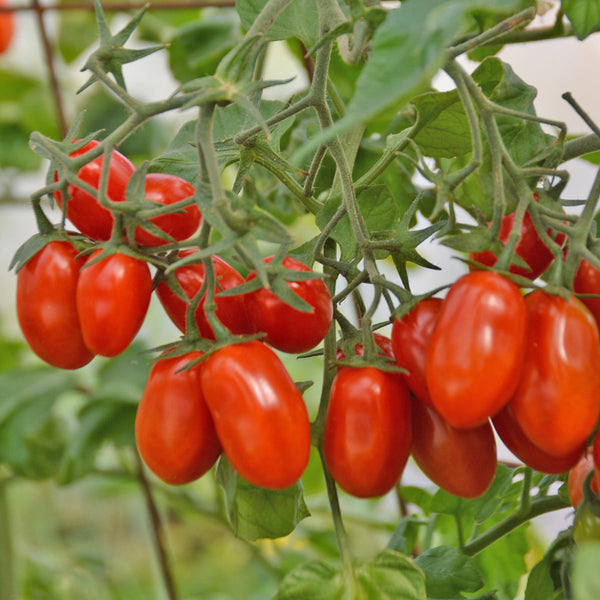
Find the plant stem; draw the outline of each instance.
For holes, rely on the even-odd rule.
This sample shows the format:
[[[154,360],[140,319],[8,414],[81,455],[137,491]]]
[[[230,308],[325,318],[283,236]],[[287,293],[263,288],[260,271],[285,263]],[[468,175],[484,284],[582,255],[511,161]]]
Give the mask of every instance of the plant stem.
[[[257,17],[246,34],[245,39],[249,39],[258,34],[265,34],[270,28],[278,17],[293,0],[269,0]]]
[[[0,481],[0,600],[12,600],[16,598],[14,585],[13,552],[7,492],[8,492],[8,485],[12,480],[12,478],[5,478]]]

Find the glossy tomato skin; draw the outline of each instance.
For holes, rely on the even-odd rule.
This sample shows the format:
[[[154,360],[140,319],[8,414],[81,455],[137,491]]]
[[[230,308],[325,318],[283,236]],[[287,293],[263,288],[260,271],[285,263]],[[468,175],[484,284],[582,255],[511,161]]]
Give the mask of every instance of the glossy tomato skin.
[[[592,447],[592,452],[594,464],[595,472],[595,476],[594,481],[596,489],[595,490],[597,493],[600,488],[600,430],[598,430],[594,436]]]
[[[231,345],[218,350],[207,358],[201,369],[201,384],[203,394],[212,416],[225,455],[239,475],[256,486],[272,489],[281,489],[289,487],[298,481],[307,466],[310,450],[310,425],[307,411],[300,393],[281,361],[273,351],[259,340]]]
[[[121,353],[129,346],[140,329],[145,317],[150,301],[152,289],[152,280],[148,265],[144,262],[127,255],[116,253],[83,268],[77,286],[76,299],[83,337],[86,346],[101,356],[112,357]],[[97,251],[89,259],[90,263],[102,251]]]
[[[114,219],[110,211],[101,205],[96,198],[83,189],[69,183],[68,192],[70,197],[67,204],[67,218],[83,233],[94,240],[105,241],[110,238]],[[116,150],[111,153],[107,190],[107,195],[110,200],[117,202],[125,200],[126,187],[135,169],[134,165],[122,154]],[[78,172],[77,177],[97,190],[100,182],[104,155],[101,155],[82,167]],[[70,156],[74,157],[79,156],[97,146],[100,142],[93,140],[77,151],[73,152]],[[62,208],[62,196],[59,191],[54,193],[58,205]]]
[[[427,405],[432,406],[431,400],[427,386],[425,371],[427,346],[442,305],[442,299],[431,297],[422,300],[408,313],[399,319],[395,319],[392,330],[392,344],[397,364],[408,371],[403,375],[409,387],[415,396]]]
[[[135,433],[138,449],[144,461],[153,473],[169,484],[180,485],[196,480],[211,468],[221,453],[221,446],[209,411],[202,395],[200,379],[201,362],[184,371],[189,363],[201,357],[201,352],[193,352],[183,356],[162,358],[152,366],[136,415]]]
[[[493,425],[500,438],[509,450],[526,465],[539,472],[549,474],[560,474],[565,473],[577,463],[585,449],[585,443],[583,443],[574,450],[566,454],[556,456],[549,454],[538,447],[528,439],[516,419],[509,403],[492,418]]]
[[[452,285],[443,303],[431,334],[426,353],[426,382],[433,406],[453,427],[464,428],[474,427],[484,423],[507,403],[514,391],[519,380],[525,349],[527,317],[523,298],[518,287],[500,275],[491,271],[474,271],[462,277]]]
[[[410,453],[411,437],[410,406],[410,394],[403,380],[398,374],[384,371],[371,366],[357,368],[344,367],[336,374],[331,390],[323,437],[323,450],[326,464],[333,478],[341,488],[351,495],[362,498],[377,497],[387,493],[400,479]]]
[[[489,422],[470,429],[457,429],[444,420],[434,408],[428,406],[417,398],[412,398],[412,442],[411,453],[416,462],[425,475],[438,486],[451,494],[466,498],[475,498],[480,496],[488,489],[495,475],[497,464],[496,444],[493,430]]]
[[[30,346],[37,356],[52,366],[65,369],[77,369],[89,363],[95,354],[86,347],[83,339],[76,304],[76,290],[81,268],[86,258],[77,258],[78,251],[69,241],[51,241],[30,259],[19,271],[17,277],[16,307],[19,323],[24,336]]]
[[[248,316],[255,331],[265,333],[264,341],[282,351],[290,353],[300,353],[312,349],[323,340],[331,324],[333,315],[333,307],[330,294],[324,282],[320,279],[287,282],[291,289],[312,307],[312,312],[308,313],[297,310],[281,300],[271,290],[261,289],[245,294]],[[290,269],[307,272],[311,270],[299,261],[289,256],[283,260],[283,267]],[[252,280],[257,274],[251,272],[246,280]],[[269,262],[274,257],[267,257],[264,262]]]
[[[0,13],[0,54],[6,52],[10,46],[15,34],[15,17],[13,12]],[[0,6],[6,6],[6,0],[0,0]]]
[[[525,298],[528,315],[527,347],[521,378],[510,403],[514,416],[525,434],[532,443],[551,455],[561,456],[574,451],[587,441],[600,417],[600,343],[597,326],[588,310],[572,295],[568,300],[537,289]]]
[[[581,262],[576,273],[573,284],[573,289],[576,294],[596,294],[600,296],[600,271],[594,267],[591,263],[584,259]],[[599,328],[600,326],[600,297],[596,298],[588,297],[590,298],[580,298],[580,300],[588,309],[594,318]]]
[[[576,464],[569,470],[567,481],[569,496],[573,508],[577,508],[583,499],[584,494],[583,489],[587,477],[590,472],[594,471],[595,467],[592,448],[589,448],[587,452],[581,453],[580,457]],[[598,494],[597,479],[593,476],[590,482],[590,488],[596,494]]]
[[[185,180],[175,175],[160,173],[148,173],[145,179],[145,196],[146,200],[162,205],[170,205],[194,196],[195,188]],[[197,230],[201,222],[201,212],[195,203],[175,212],[151,218],[150,221],[160,229],[177,241],[182,241],[192,236]],[[168,239],[163,239],[147,231],[141,227],[137,227],[135,235],[136,244],[154,247],[170,243]]]
[[[228,263],[217,255],[213,255],[212,260],[217,284],[215,288],[216,316],[233,334],[253,333],[247,314],[244,295],[238,295],[221,297],[218,292],[222,290],[228,290],[244,283],[244,279],[240,273]],[[186,328],[186,312],[188,304],[176,295],[164,280],[156,288],[157,295],[163,307],[175,325],[184,333]],[[187,297],[191,300],[199,291],[203,284],[205,276],[205,269],[202,263],[179,267],[175,272],[175,276]],[[214,333],[209,323],[204,310],[204,296],[199,304],[195,314],[197,323],[201,336],[208,339],[214,339]],[[182,258],[194,254],[196,250],[184,250],[179,252],[178,257]]]

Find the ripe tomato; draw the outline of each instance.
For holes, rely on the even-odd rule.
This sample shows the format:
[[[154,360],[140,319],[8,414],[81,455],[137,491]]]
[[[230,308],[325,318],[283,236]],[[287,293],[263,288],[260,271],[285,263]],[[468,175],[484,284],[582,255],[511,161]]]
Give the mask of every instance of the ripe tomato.
[[[78,252],[69,241],[51,241],[28,261],[18,272],[16,297],[17,315],[23,335],[34,352],[43,360],[53,366],[66,369],[77,369],[89,363],[95,355],[86,346],[83,339],[76,304],[76,288],[84,258],[76,258]]]
[[[312,311],[308,313],[297,310],[281,300],[271,291],[264,288],[245,294],[248,316],[255,331],[265,333],[264,341],[283,352],[300,353],[312,349],[323,340],[332,322],[333,308],[330,295],[326,285],[321,279],[309,280],[288,282],[289,287],[312,307]],[[311,271],[308,267],[292,257],[286,257],[282,263],[285,268],[301,271]],[[257,275],[253,272],[248,275],[247,280],[252,279]],[[264,262],[270,262],[273,257],[267,257]]]
[[[564,455],[554,456],[544,451],[531,442],[525,434],[516,419],[509,403],[492,418],[493,425],[500,438],[509,450],[526,465],[537,471],[548,474],[559,474],[567,472],[572,466],[576,464],[585,449],[585,442],[572,451]]]
[[[310,425],[307,411],[300,392],[276,354],[262,342],[253,341],[245,343],[231,345],[220,349],[206,359],[200,374],[202,390],[225,454],[236,471],[245,479],[256,486],[273,489],[283,489],[297,482],[307,466],[310,450]]]
[[[583,499],[583,487],[588,474],[595,469],[592,447],[587,450],[581,453],[580,457],[574,466],[569,471],[567,482],[570,502],[576,509]],[[590,482],[590,488],[596,494],[598,494],[598,482],[594,475]]]
[[[344,367],[336,374],[331,390],[323,437],[324,458],[332,476],[341,488],[351,495],[364,498],[381,496],[390,490],[399,480],[410,454],[411,434],[409,391],[401,377],[397,374],[369,366],[360,368]]]
[[[195,191],[193,186],[183,179],[175,175],[160,173],[151,173],[146,175],[145,182],[145,199],[161,205],[169,205],[186,199],[194,195]],[[201,222],[201,214],[197,205],[192,204],[176,212],[158,216],[150,219],[152,223],[177,241],[182,241],[188,238],[196,232]],[[150,246],[160,246],[170,242],[152,234],[141,227],[137,227],[135,235],[136,244]]]
[[[244,279],[235,268],[217,255],[213,255],[212,260],[216,281],[215,289],[216,317],[234,334],[252,333],[248,320],[244,295],[239,295],[220,297],[218,293],[221,290],[228,290],[244,283]],[[156,288],[157,295],[163,307],[175,325],[184,333],[186,328],[186,312],[188,304],[176,295],[164,280]],[[199,263],[176,268],[175,276],[187,297],[191,299],[199,292],[204,282],[205,270],[203,263]],[[195,316],[199,331],[202,337],[209,339],[214,339],[214,333],[207,319],[204,309],[205,294],[196,310]],[[184,250],[179,252],[178,257],[181,258],[194,254],[196,250]]]
[[[494,477],[497,465],[496,444],[493,430],[489,421],[477,427],[468,429],[457,429],[444,420],[435,409],[424,404],[417,398],[413,398],[411,406],[412,424],[412,442],[411,453],[417,464],[429,479],[441,488],[454,495],[467,498],[474,498],[482,495],[489,487]]]
[[[146,465],[163,481],[175,485],[187,483],[199,478],[211,468],[221,453],[221,446],[209,411],[202,395],[200,380],[201,362],[184,371],[185,366],[201,356],[201,352],[193,352],[186,355],[169,358],[168,355],[154,364],[149,375],[136,415],[135,432],[138,449]]]
[[[526,211],[521,225],[520,238],[515,248],[516,254],[522,258],[530,269],[515,265],[509,267],[510,272],[533,280],[543,274],[553,261],[554,255],[541,239],[533,223],[530,213]],[[507,243],[515,221],[515,212],[503,216],[498,239],[503,243]],[[497,256],[490,250],[470,254],[470,259],[483,265],[492,266],[496,264]],[[564,234],[560,233],[553,239],[562,246],[566,238]],[[553,230],[549,229],[547,234],[551,235]]]
[[[426,381],[425,371],[427,345],[442,305],[442,299],[430,297],[420,301],[412,310],[400,319],[395,319],[392,330],[392,343],[397,364],[409,372],[403,375],[409,387],[415,396],[427,405],[432,406]]]
[[[519,379],[525,348],[527,318],[524,301],[519,288],[507,279],[492,271],[474,271],[462,277],[452,285],[443,303],[432,331],[426,354],[426,382],[433,406],[453,427],[468,428],[483,424],[507,403],[514,391]]]
[[[521,378],[510,404],[516,420],[531,442],[549,454],[561,456],[570,453],[583,444],[594,429],[600,415],[600,341],[597,327],[591,315],[581,302],[572,296],[567,299],[537,289],[525,298],[528,316],[527,348]]]
[[[84,343],[97,354],[108,357],[116,356],[126,349],[139,331],[145,317],[150,301],[152,289],[152,280],[148,265],[144,262],[124,254],[117,253],[83,268],[78,282],[76,294],[77,310],[79,315]],[[98,255],[100,250],[91,255],[90,261]]]
[[[598,430],[595,435],[593,440],[592,449],[595,471],[596,472],[594,481],[596,488],[594,491],[598,492],[600,489],[600,430]]]
[[[82,233],[95,240],[105,241],[110,238],[114,219],[110,211],[101,205],[95,197],[73,184],[69,184],[68,189],[69,199],[67,205],[67,217]],[[107,195],[110,200],[117,202],[125,200],[126,187],[135,169],[134,165],[122,154],[114,150],[111,156],[107,190]],[[101,155],[81,168],[78,172],[77,177],[97,190],[100,182],[104,155]],[[97,146],[100,142],[93,140],[77,151],[73,152],[70,156],[75,157],[81,155]],[[54,196],[58,205],[62,208],[62,196],[61,192],[55,192]]]
[[[584,259],[581,262],[576,273],[573,285],[573,289],[576,294],[596,294],[600,296],[600,271],[594,267],[591,263]],[[580,298],[580,300],[587,308],[595,319],[597,325],[600,327],[600,297],[594,298]]]
[[[5,52],[9,47],[14,37],[15,29],[15,18],[13,12],[4,13],[0,14],[0,54]],[[0,6],[6,6],[6,0],[0,0]]]

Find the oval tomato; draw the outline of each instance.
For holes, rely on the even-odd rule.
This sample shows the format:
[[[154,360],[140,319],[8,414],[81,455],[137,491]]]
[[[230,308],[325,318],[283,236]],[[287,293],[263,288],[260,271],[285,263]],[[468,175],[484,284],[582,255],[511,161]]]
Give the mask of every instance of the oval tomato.
[[[148,173],[145,178],[145,196],[146,200],[162,205],[170,205],[194,196],[195,191],[194,187],[183,179],[175,175],[160,173]],[[150,222],[177,241],[182,241],[192,236],[197,230],[201,222],[201,212],[195,203],[173,213],[169,213],[151,218]],[[154,235],[140,226],[136,229],[135,240],[137,244],[155,247],[169,243],[169,240]]]
[[[196,480],[211,468],[221,453],[221,447],[212,418],[202,395],[200,379],[201,362],[185,370],[186,365],[202,356],[201,352],[193,352],[182,356],[162,358],[152,366],[136,415],[135,433],[138,449],[144,461],[153,473],[169,484],[178,485]]]
[[[110,210],[102,206],[94,196],[75,185],[69,183],[68,190],[69,198],[66,211],[67,218],[83,233],[94,240],[105,241],[110,238],[114,219]],[[107,195],[110,200],[117,202],[125,200],[126,187],[135,169],[134,165],[122,154],[115,150],[111,154],[107,188]],[[104,155],[101,155],[82,167],[77,174],[78,178],[97,190],[100,182]],[[69,155],[73,157],[79,156],[97,146],[100,142],[94,140]],[[54,196],[58,205],[62,208],[62,196],[61,192],[55,192]]]
[[[578,461],[569,471],[567,481],[570,503],[576,509],[583,499],[584,493],[583,488],[587,477],[590,472],[594,471],[595,466],[592,448],[588,448],[587,452],[582,452]],[[597,478],[593,476],[590,482],[590,488],[596,494],[598,494]]]
[[[570,453],[585,443],[595,427],[600,415],[600,341],[597,327],[589,311],[573,295],[567,299],[552,295],[538,289],[525,298],[528,316],[527,346],[521,378],[510,403],[511,408],[518,423],[531,442],[549,454],[561,456]]]
[[[310,451],[310,425],[307,411],[300,392],[277,355],[262,342],[252,341],[246,343],[230,345],[220,349],[208,357],[202,367],[201,376],[202,391],[210,411],[225,454],[235,470],[245,479],[256,486],[273,489],[283,489],[296,483],[303,473],[307,465]]]
[[[573,289],[576,294],[595,294],[600,296],[600,270],[596,269],[591,263],[584,259],[581,262],[576,273],[573,284]],[[600,297],[596,298],[589,297],[579,299],[587,308],[595,319],[597,325],[600,327]]]
[[[494,477],[497,465],[496,444],[493,430],[489,422],[471,429],[457,429],[444,420],[435,409],[424,404],[418,398],[413,398],[411,406],[412,422],[412,440],[411,453],[417,464],[423,472],[431,481],[446,491],[454,495],[467,498],[475,498],[481,496],[489,487]]]
[[[519,380],[525,348],[525,334],[527,318],[524,301],[519,288],[507,279],[492,271],[474,271],[462,277],[452,285],[443,303],[431,334],[426,354],[426,382],[433,406],[453,427],[468,428],[483,424],[507,403],[514,391]]]
[[[426,381],[426,351],[429,340],[442,305],[442,299],[430,297],[422,300],[408,313],[401,318],[394,320],[392,331],[392,344],[397,364],[408,371],[404,377],[414,395],[427,405],[432,406]]]
[[[351,495],[364,498],[381,496],[390,490],[399,481],[409,456],[411,443],[410,396],[402,378],[397,374],[368,366],[356,368],[346,367],[339,370],[333,381],[323,434],[323,451],[326,464],[332,476],[339,486]]]
[[[235,268],[217,255],[213,255],[212,260],[216,281],[215,290],[216,316],[233,334],[252,333],[252,328],[249,324],[244,295],[238,295],[221,297],[218,292],[222,290],[229,290],[244,283],[244,279]],[[168,315],[176,326],[185,334],[186,324],[186,312],[189,304],[177,296],[165,281],[159,283],[156,289],[157,296]],[[180,267],[175,270],[175,276],[186,296],[191,300],[200,290],[204,282],[205,272],[204,264],[198,263]],[[196,322],[201,336],[208,339],[214,339],[214,333],[209,323],[204,310],[204,303],[206,295],[203,296],[195,312]],[[178,257],[180,258],[195,254],[196,250],[184,250],[179,252]]]
[[[78,252],[69,241],[51,241],[37,253],[18,271],[17,278],[16,307],[18,320],[24,336],[32,350],[43,360],[53,366],[65,369],[77,369],[89,363],[95,355],[86,346],[83,339],[76,304],[76,290],[81,268],[85,261],[84,257],[77,258]]]
[[[97,354],[108,357],[116,356],[128,347],[141,327],[149,305],[152,291],[152,280],[148,265],[142,261],[127,255],[117,253],[83,268],[77,285],[76,300],[85,345]],[[89,257],[91,261],[102,251],[97,251]]]
[[[516,419],[509,403],[492,418],[493,425],[500,438],[509,450],[526,465],[537,471],[548,474],[560,474],[566,472],[576,464],[585,449],[585,442],[574,450],[564,455],[554,456],[544,451],[531,442],[525,434]]]
[[[287,282],[290,288],[313,308],[311,312],[302,312],[290,306],[280,299],[271,290],[261,289],[245,294],[248,316],[255,332],[265,332],[264,341],[283,352],[300,353],[312,349],[323,340],[331,324],[333,315],[333,306],[327,286],[321,279]],[[308,272],[312,270],[292,257],[286,257],[283,261],[283,266],[288,269]],[[251,272],[246,280],[252,279],[257,275]],[[264,262],[270,262],[273,257],[267,257]]]
[[[4,12],[0,14],[0,53],[7,51],[14,37],[15,31],[15,17],[13,12]],[[6,6],[6,0],[0,0],[0,6]]]

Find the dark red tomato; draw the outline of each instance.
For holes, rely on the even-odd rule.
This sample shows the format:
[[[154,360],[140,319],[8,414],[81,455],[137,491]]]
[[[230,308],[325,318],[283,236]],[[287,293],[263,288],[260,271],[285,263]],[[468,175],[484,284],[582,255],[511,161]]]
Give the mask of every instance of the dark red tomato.
[[[323,449],[325,461],[333,478],[342,489],[354,496],[364,498],[381,496],[390,490],[399,481],[409,456],[411,443],[410,394],[402,378],[397,374],[368,366],[359,368],[343,367],[335,376],[331,391],[323,436]]]
[[[525,298],[528,316],[527,346],[521,378],[510,404],[516,420],[531,442],[549,454],[561,456],[570,453],[585,443],[597,424],[600,413],[600,341],[597,327],[593,318],[581,302],[572,296],[567,299],[537,289]]]
[[[531,442],[524,433],[516,419],[509,403],[499,412],[492,419],[494,427],[500,438],[509,450],[526,465],[539,472],[550,474],[560,474],[566,472],[577,463],[585,449],[585,442],[574,450],[564,455],[554,456],[544,451]]]
[[[13,12],[4,13],[0,13],[0,53],[4,53],[9,47],[14,37],[15,29],[15,18]],[[6,0],[0,0],[0,6],[6,6]]]
[[[118,253],[83,268],[77,286],[76,299],[83,337],[85,344],[97,354],[108,357],[116,356],[128,347],[140,329],[146,314],[150,301],[152,289],[152,280],[148,264],[130,256]],[[90,261],[98,255],[100,250],[90,256]]]
[[[201,352],[193,352],[183,356],[163,358],[153,365],[137,410],[135,432],[138,449],[146,465],[162,480],[173,485],[185,484],[201,477],[213,466],[221,452],[221,446],[209,411],[202,395],[200,379],[201,362],[184,371],[185,366],[201,356]]]
[[[583,488],[587,477],[590,472],[594,471],[595,467],[592,447],[586,451],[582,452],[578,461],[570,470],[568,475],[567,482],[569,498],[573,507],[576,509],[583,499],[584,493]],[[593,477],[590,482],[590,488],[596,494],[598,494],[597,478]]]
[[[244,283],[244,279],[235,268],[217,255],[213,255],[212,260],[216,281],[215,291],[216,313],[217,318],[234,334],[252,333],[252,329],[247,316],[245,300],[243,295],[239,295],[220,297],[218,292],[222,290],[228,290]],[[156,289],[158,297],[165,310],[175,325],[184,333],[186,328],[186,312],[188,304],[181,299],[171,290],[166,282],[161,282]],[[199,292],[203,284],[205,275],[205,269],[203,263],[199,263],[181,267],[175,270],[175,276],[187,297],[191,299]],[[195,314],[197,323],[201,336],[208,339],[214,339],[214,333],[207,319],[204,309],[204,296],[199,304]],[[194,254],[196,250],[183,250],[178,253],[179,258]]]
[[[169,205],[187,199],[194,195],[195,191],[193,186],[183,179],[175,175],[159,173],[149,173],[145,179],[145,196],[146,200],[162,205]],[[201,214],[196,204],[191,204],[183,209],[170,213],[151,218],[150,221],[160,229],[177,241],[182,241],[188,238],[196,232],[201,222]],[[150,233],[141,227],[138,227],[135,234],[135,243],[148,246],[159,246],[169,243],[168,239],[163,239]]]
[[[312,349],[323,340],[331,324],[333,315],[333,307],[328,289],[321,279],[287,282],[291,289],[312,307],[312,312],[302,312],[281,301],[271,290],[261,289],[245,295],[247,309],[249,318],[255,331],[265,333],[264,341],[283,352],[300,353]],[[307,272],[311,270],[294,258],[286,257],[283,262],[284,268]],[[246,280],[252,280],[257,274],[251,272]],[[267,257],[264,262],[270,262],[273,257]]]
[[[77,369],[89,363],[95,355],[84,344],[76,306],[76,290],[81,268],[86,258],[76,258],[78,252],[69,241],[51,241],[28,261],[18,272],[17,279],[16,306],[19,323],[24,336],[33,351],[43,360],[53,366],[65,369]]]
[[[592,448],[593,457],[595,469],[595,477],[594,482],[596,487],[595,488],[596,494],[600,488],[600,430],[598,430],[594,437]]]
[[[400,319],[395,319],[392,330],[392,343],[397,364],[409,372],[403,376],[414,395],[427,405],[432,406],[427,386],[425,373],[426,367],[426,349],[436,320],[439,314],[442,304],[442,299],[430,297],[420,301],[412,310]]]
[[[573,289],[576,294],[596,294],[600,296],[600,271],[591,264],[586,259],[582,260],[576,273],[573,285]],[[585,305],[595,319],[597,325],[600,327],[600,297],[596,298],[580,298],[581,302]]]
[[[373,333],[373,338],[375,343],[380,350],[379,354],[394,359],[394,354],[391,339],[377,333]],[[364,356],[364,345],[356,343],[354,350],[357,356]],[[339,347],[336,353],[336,360],[342,360],[345,356],[343,350]]]
[[[481,496],[489,487],[494,477],[497,465],[496,444],[493,430],[489,422],[470,429],[457,429],[444,420],[435,409],[424,404],[417,398],[412,398],[412,442],[411,453],[419,467],[428,478],[442,489],[454,495],[467,498],[475,498]]]
[[[521,225],[520,238],[515,248],[516,254],[522,258],[530,269],[515,265],[509,267],[509,272],[534,280],[546,271],[554,259],[554,255],[541,239],[533,223],[530,213],[526,211]],[[507,243],[515,221],[515,212],[503,216],[498,239],[503,243]],[[497,263],[497,257],[491,250],[470,254],[470,259],[483,265],[492,266]],[[559,233],[554,238],[557,243],[562,245],[566,239],[564,234]],[[548,234],[552,235],[552,230],[548,229]]]
[[[300,392],[277,355],[262,342],[253,341],[245,343],[231,345],[218,350],[206,359],[201,371],[202,392],[210,411],[225,454],[235,470],[245,479],[256,486],[272,489],[281,489],[289,487],[298,481],[307,466],[310,450],[310,425],[307,411]]]
[[[114,220],[110,211],[99,203],[97,199],[86,191],[70,183],[68,187],[69,198],[67,206],[67,217],[82,233],[95,240],[105,241],[110,238]],[[126,187],[135,169],[134,165],[122,154],[114,150],[111,155],[107,189],[107,197],[114,202],[124,201]],[[78,172],[78,178],[97,190],[99,186],[104,156],[102,155],[82,167]],[[93,140],[82,148],[74,152],[70,156],[75,157],[81,155],[97,146],[100,142]],[[55,192],[54,196],[58,205],[62,208],[62,196],[59,192]]]
[[[474,427],[484,423],[507,403],[514,391],[519,380],[525,349],[527,316],[523,297],[518,287],[507,279],[492,271],[474,271],[462,277],[452,285],[443,303],[432,331],[426,354],[426,382],[433,406],[453,427],[464,428]]]

